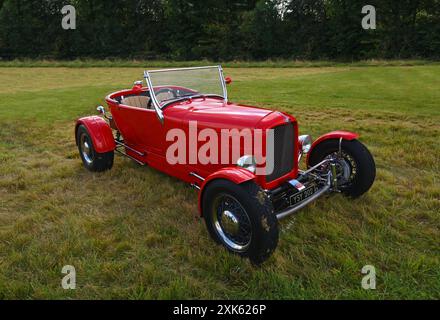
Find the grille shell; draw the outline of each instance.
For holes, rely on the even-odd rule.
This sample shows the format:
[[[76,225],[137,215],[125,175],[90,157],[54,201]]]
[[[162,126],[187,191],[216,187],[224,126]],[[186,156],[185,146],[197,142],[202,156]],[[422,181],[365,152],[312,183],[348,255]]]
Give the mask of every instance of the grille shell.
[[[274,169],[272,173],[266,176],[266,182],[270,183],[271,182],[280,178],[288,174],[293,170],[295,165],[294,161],[295,143],[295,132],[294,123],[290,122],[273,128],[274,132],[274,165],[273,167]]]

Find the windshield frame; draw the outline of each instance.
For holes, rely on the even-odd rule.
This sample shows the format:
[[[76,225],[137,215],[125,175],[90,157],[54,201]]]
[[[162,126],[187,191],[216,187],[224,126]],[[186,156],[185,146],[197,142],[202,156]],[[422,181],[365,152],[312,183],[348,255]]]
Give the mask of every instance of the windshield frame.
[[[205,97],[210,96],[209,94],[195,93],[194,96],[188,96],[177,98],[168,102],[161,106],[158,100],[154,91],[154,86],[151,80],[151,74],[158,73],[171,72],[186,71],[206,69],[217,69],[219,73],[219,80],[221,84],[223,95],[222,97],[217,95],[215,97],[221,97],[226,104],[228,101],[228,96],[225,78],[222,67],[219,65],[217,66],[212,66],[196,67],[184,68],[164,69],[156,70],[144,71],[144,77],[146,81],[152,103],[155,109],[158,114],[159,119],[163,119],[161,118],[162,110],[164,108],[172,103],[191,99],[193,97]]]

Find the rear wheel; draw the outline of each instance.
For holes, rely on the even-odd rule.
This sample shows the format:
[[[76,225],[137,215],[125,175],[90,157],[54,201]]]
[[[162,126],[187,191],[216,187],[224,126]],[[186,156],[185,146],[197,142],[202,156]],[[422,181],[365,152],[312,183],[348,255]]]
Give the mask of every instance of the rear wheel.
[[[217,180],[210,183],[204,192],[203,199],[203,212],[208,231],[214,240],[226,247],[228,251],[232,252],[244,257],[248,257],[253,263],[260,264],[269,258],[277,246],[278,240],[278,222],[273,210],[272,204],[262,189],[252,182],[238,185],[226,180]]]
[[[376,168],[374,159],[370,152],[362,143],[357,140],[347,141],[343,139],[341,146],[341,153],[339,149],[340,140],[335,139],[323,141],[315,147],[309,157],[309,167],[313,167],[326,159],[334,159],[336,164],[338,183],[338,187],[344,194],[355,198],[359,197],[368,191],[373,185],[376,175]],[[328,165],[324,165],[321,171],[325,172],[329,171]]]
[[[100,172],[112,169],[114,158],[114,151],[109,152],[105,153],[98,153],[95,151],[93,143],[90,135],[84,125],[80,125],[77,131],[77,137],[78,149],[82,160],[84,165],[89,171],[96,172]]]

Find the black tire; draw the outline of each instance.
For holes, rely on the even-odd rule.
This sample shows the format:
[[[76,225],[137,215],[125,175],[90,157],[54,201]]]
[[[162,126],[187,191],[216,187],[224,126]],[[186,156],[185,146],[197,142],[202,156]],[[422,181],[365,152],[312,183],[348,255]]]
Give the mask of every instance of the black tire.
[[[90,135],[85,126],[80,125],[77,130],[76,140],[81,158],[86,169],[93,172],[101,172],[109,170],[113,167],[114,157],[114,151],[109,152],[105,153],[98,153],[96,152]],[[84,143],[87,143],[88,148],[85,147]]]
[[[350,175],[349,179],[345,179],[343,184],[342,182],[339,189],[346,195],[355,198],[359,197],[366,193],[372,186],[375,180],[376,174],[376,167],[374,159],[370,152],[362,143],[357,140],[348,141],[344,140],[342,142],[342,151],[343,157],[350,169]],[[309,157],[309,167],[315,166],[321,162],[327,157],[339,152],[339,139],[330,139],[322,142],[315,147]]]
[[[260,187],[253,182],[249,182],[239,185],[233,183],[227,180],[215,180],[208,185],[203,194],[202,202],[203,214],[207,228],[212,238],[218,243],[223,245],[229,251],[244,257],[248,257],[253,264],[261,264],[269,258],[277,247],[279,234],[278,223],[271,201]],[[238,249],[231,246],[225,239],[225,234],[221,235],[218,228],[223,229],[223,222],[220,217],[225,215],[220,213],[226,207],[219,207],[218,202],[219,196],[230,200],[236,200],[244,211],[237,209],[241,213],[236,215],[240,221],[239,225],[240,231],[244,238],[249,237],[249,242],[244,248]]]

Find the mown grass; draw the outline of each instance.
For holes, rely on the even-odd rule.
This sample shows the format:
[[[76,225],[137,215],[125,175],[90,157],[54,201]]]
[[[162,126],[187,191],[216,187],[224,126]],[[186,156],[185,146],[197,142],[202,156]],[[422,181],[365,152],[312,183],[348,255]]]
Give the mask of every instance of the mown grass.
[[[118,156],[113,171],[101,174],[92,174],[84,170],[78,156],[73,135],[74,119],[93,113],[108,92],[127,87],[142,76],[142,67],[138,68],[0,68],[0,298],[82,299],[87,298],[174,299],[206,298],[305,299],[395,299],[440,298],[440,173],[440,147],[438,141],[440,134],[440,67],[435,65],[408,67],[369,67],[257,68],[225,69],[235,79],[230,89],[231,100],[288,111],[298,118],[302,132],[315,136],[334,129],[356,130],[375,156],[378,172],[376,184],[367,195],[355,201],[339,196],[323,198],[281,224],[280,244],[274,256],[260,268],[226,252],[210,240],[202,220],[197,218],[197,195],[190,187],[149,168],[143,168]],[[366,291],[361,288],[361,268],[368,264],[377,268],[377,291]],[[65,291],[61,287],[63,265],[74,265],[77,272],[77,290]]]

